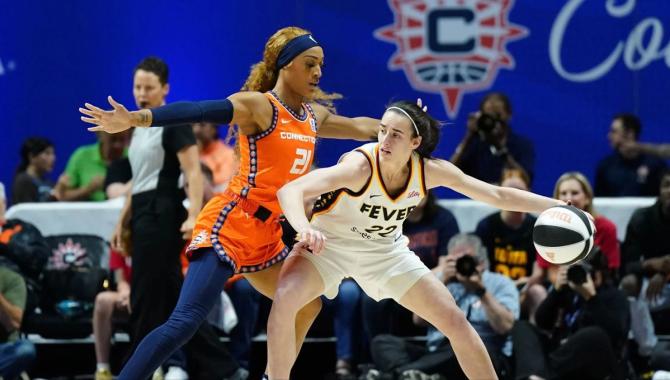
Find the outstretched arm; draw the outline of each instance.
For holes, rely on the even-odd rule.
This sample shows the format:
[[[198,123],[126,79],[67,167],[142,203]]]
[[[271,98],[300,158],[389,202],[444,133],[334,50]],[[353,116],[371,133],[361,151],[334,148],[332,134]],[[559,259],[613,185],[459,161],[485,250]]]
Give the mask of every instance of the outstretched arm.
[[[85,108],[79,108],[80,112],[86,116],[81,116],[82,121],[96,125],[87,129],[91,131],[104,131],[110,133],[116,133],[124,131],[131,127],[170,126],[175,126],[199,122],[210,122],[218,124],[239,124],[243,134],[252,134],[257,132],[256,126],[268,126],[272,113],[271,106],[263,94],[256,92],[241,92],[232,95],[226,99],[200,101],[196,102],[177,102],[152,109],[144,109],[136,111],[128,111],[125,106],[117,102],[110,96],[107,98],[113,110],[106,111],[89,103],[85,103]]]
[[[539,213],[550,207],[567,204],[565,202],[555,199],[546,197],[522,190],[492,185],[465,174],[454,165],[447,161],[436,159],[425,159],[425,165],[426,187],[431,188],[441,186],[448,187],[471,198],[488,204],[497,208],[512,211],[522,212]]]
[[[340,139],[351,139],[361,141],[370,141],[375,140],[379,129],[380,120],[367,117],[363,117],[349,118],[334,114],[329,111],[323,106],[316,104],[312,104],[317,115],[317,119],[320,123],[317,133],[317,137]]]
[[[283,186],[277,193],[278,200],[287,219],[296,231],[300,240],[309,240],[310,247],[316,254],[321,248],[323,243],[321,234],[316,234],[312,231],[305,212],[304,199],[314,198],[322,194],[339,189],[344,188],[357,191],[364,186],[371,173],[371,168],[366,158],[361,153],[350,153],[341,162],[331,167],[315,170]]]

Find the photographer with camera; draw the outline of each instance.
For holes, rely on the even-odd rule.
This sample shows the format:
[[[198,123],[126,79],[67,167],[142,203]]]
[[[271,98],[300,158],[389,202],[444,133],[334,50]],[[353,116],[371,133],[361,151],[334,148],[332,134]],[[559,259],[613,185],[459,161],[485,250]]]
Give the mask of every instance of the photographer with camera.
[[[433,273],[446,285],[458,305],[483,341],[499,375],[505,369],[506,359],[511,353],[509,334],[519,314],[519,295],[514,282],[505,276],[487,270],[489,265],[486,249],[476,235],[460,233],[451,238],[448,244],[448,255],[440,257],[439,265],[433,269]],[[401,379],[418,378],[417,375],[440,373],[450,379],[455,378],[460,379],[465,377],[457,362],[454,352],[446,337],[433,327],[428,325],[426,346],[420,346],[393,335],[380,335],[374,338],[371,344],[372,357],[378,369],[385,372],[395,372]],[[413,323],[426,325],[424,321],[414,314]]]
[[[501,177],[503,169],[518,169],[522,171],[532,180],[535,161],[535,153],[533,143],[528,139],[513,132],[509,123],[512,115],[512,108],[508,97],[502,93],[495,92],[487,94],[481,102],[479,111],[469,115],[466,133],[449,160],[465,173],[488,183],[498,183]]]
[[[552,379],[556,378],[605,379],[621,379],[623,367],[619,367],[620,359],[625,345],[630,324],[630,318],[627,299],[623,292],[614,286],[608,266],[607,258],[596,246],[587,260],[570,266],[564,265],[559,267],[555,282],[547,297],[539,306],[535,315],[536,327],[525,321],[516,322],[513,332],[514,351],[516,360],[516,379]]]

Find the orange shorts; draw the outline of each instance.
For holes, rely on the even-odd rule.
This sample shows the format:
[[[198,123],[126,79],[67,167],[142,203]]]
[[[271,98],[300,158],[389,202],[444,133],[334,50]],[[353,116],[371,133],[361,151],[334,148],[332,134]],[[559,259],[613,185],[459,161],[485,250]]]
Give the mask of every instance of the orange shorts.
[[[260,206],[256,203],[231,192],[227,191],[216,196],[210,200],[199,214],[193,231],[192,240],[187,249],[187,254],[191,257],[198,249],[203,248],[213,247],[219,258],[233,267],[236,273],[252,272],[264,269],[284,259],[288,254],[288,250],[282,241],[282,230],[279,220],[279,215],[272,213],[264,221],[254,216]]]

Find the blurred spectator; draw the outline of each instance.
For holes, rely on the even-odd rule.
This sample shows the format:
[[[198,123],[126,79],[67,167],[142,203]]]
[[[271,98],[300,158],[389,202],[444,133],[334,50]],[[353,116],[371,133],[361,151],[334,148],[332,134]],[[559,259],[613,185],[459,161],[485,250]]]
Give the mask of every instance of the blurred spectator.
[[[113,161],[109,166],[106,173],[103,187],[106,195],[107,199],[112,199],[125,196],[130,192],[132,185],[132,171],[129,159],[126,157]]]
[[[176,304],[182,280],[180,254],[186,238],[190,238],[197,214],[201,207],[203,196],[203,183],[196,143],[190,125],[172,128],[134,128],[131,143],[128,152],[132,173],[132,188],[122,211],[112,239],[113,248],[119,250],[124,229],[130,230],[133,259],[132,284],[130,299],[132,313],[130,317],[131,329],[131,352],[135,350],[144,336],[166,321]],[[189,356],[189,368],[195,378],[223,378],[235,372],[238,368],[210,326],[204,322],[186,346],[186,352]],[[137,108],[153,108],[163,105],[169,90],[167,65],[160,58],[148,57],[140,62],[133,72],[133,93]],[[177,185],[182,170],[189,185],[189,208],[187,212],[181,204],[187,193]],[[185,362],[179,366],[185,368]]]
[[[230,179],[237,172],[239,164],[235,154],[234,149],[225,142],[221,141],[218,131],[219,127],[212,123],[195,123],[192,126],[200,154],[200,160],[211,169],[214,174],[214,190],[216,193],[224,191]]]
[[[655,328],[650,311],[649,303],[644,295],[640,295],[637,299],[633,296],[628,297],[631,319],[631,331],[637,350],[637,354],[645,363],[638,369],[638,373],[643,373],[649,370],[657,371],[661,370],[666,371],[670,371],[670,341],[664,340],[659,340],[655,332]],[[631,353],[634,358],[636,353]]]
[[[597,167],[595,185],[595,195],[599,197],[642,196],[657,196],[660,180],[660,174],[666,166],[663,160],[646,154],[623,148],[626,144],[637,141],[641,132],[641,124],[639,119],[631,114],[620,114],[613,118],[607,137],[614,152],[600,161]]]
[[[22,145],[20,153],[21,161],[16,171],[12,188],[12,205],[27,202],[44,202],[57,200],[54,188],[54,184],[47,176],[52,171],[56,158],[53,144],[49,140],[39,137],[32,137],[25,140]]]
[[[514,353],[516,365],[516,379],[540,378],[547,379],[616,379],[621,378],[620,360],[630,326],[628,303],[624,294],[613,285],[606,257],[598,250],[589,256],[588,261],[568,266],[560,266],[553,287],[538,308],[535,317],[536,327],[525,321],[518,321],[513,331]]]
[[[519,294],[513,282],[505,276],[487,270],[489,265],[486,250],[477,236],[466,234],[458,234],[449,241],[447,256],[434,271],[445,284],[453,296],[457,305],[464,313],[485,344],[497,372],[501,372],[505,368],[506,356],[511,353],[509,334],[519,313]],[[450,379],[466,377],[457,362],[455,354],[446,337],[429,325],[426,347],[409,342],[402,338],[390,335],[378,335],[372,342],[371,352],[375,364],[379,370],[403,376],[417,376],[404,378],[428,378],[426,374],[441,373]],[[425,323],[415,314],[415,323]]]
[[[116,134],[97,133],[97,143],[80,147],[76,149],[69,159],[62,180],[64,184],[60,200],[65,201],[102,201],[106,199],[104,184],[107,169],[112,162],[121,158],[126,155],[126,149],[128,145],[128,131]]]
[[[612,274],[611,278],[616,284],[618,277],[618,273],[621,263],[621,255],[616,226],[613,222],[598,213],[593,206],[593,190],[588,180],[582,173],[576,172],[567,172],[560,176],[555,185],[554,192],[554,198],[560,199],[567,202],[570,201],[574,207],[589,212],[595,219],[594,224],[596,228],[594,239],[594,247],[598,247],[606,257],[608,265]],[[549,271],[549,278],[552,283],[555,282],[556,271],[558,267],[549,263],[540,256],[537,256],[538,263],[541,268]]]
[[[517,287],[521,289],[521,302],[522,316],[531,317],[539,304],[546,296],[546,289],[540,284],[543,280],[543,272],[536,263],[537,254],[532,239],[533,228],[537,218],[530,214],[503,210],[492,214],[481,220],[476,227],[475,234],[481,238],[482,242],[487,249],[490,265],[489,270],[505,275],[514,281]],[[522,171],[516,170],[505,170],[501,182],[501,186],[515,188],[528,191],[529,187],[528,179]]]
[[[653,311],[657,309],[667,309],[670,304],[670,286],[667,279],[670,273],[670,169],[662,173],[658,199],[654,205],[636,210],[630,220],[627,229],[625,241],[623,245],[624,275],[621,285],[628,295],[636,298],[640,295],[647,298]]]
[[[110,253],[109,266],[110,271],[113,275],[116,286],[116,290],[103,291],[96,296],[93,314],[93,329],[96,357],[97,362],[96,367],[95,380],[112,380],[112,375],[109,363],[110,351],[110,340],[112,335],[113,319],[117,319],[121,318],[126,319],[130,314],[130,304],[129,300],[130,292],[130,274],[131,270],[130,257],[125,257],[113,249]]]
[[[451,238],[459,232],[459,226],[453,214],[448,210],[438,205],[435,195],[430,191],[428,193],[407,218],[403,224],[403,234],[409,238],[409,247],[422,261],[427,267],[432,269],[437,266],[440,259],[447,254],[447,244]],[[401,306],[393,299],[384,299],[377,302],[363,293],[362,302],[363,322],[369,341],[379,334],[411,335],[422,334],[423,329],[415,326],[411,323],[412,313]]]
[[[532,180],[534,172],[535,154],[533,143],[528,139],[515,133],[510,126],[512,111],[511,103],[504,93],[488,93],[481,102],[479,112],[469,115],[466,132],[462,140],[457,147],[450,160],[467,174],[489,183],[499,183],[504,168],[518,169],[524,171],[528,177]]]
[[[6,267],[0,265],[0,378],[11,380],[18,378],[21,373],[29,368],[36,358],[36,351],[32,342],[18,339],[18,332],[21,326],[26,300],[26,287],[22,276]]]
[[[36,357],[36,351],[34,346],[30,341],[17,339],[26,306],[27,298],[27,288],[22,276],[5,265],[8,248],[7,242],[0,242],[0,255],[4,259],[0,261],[0,377],[9,380],[15,379],[33,363]],[[0,227],[5,224],[5,210],[6,204],[4,186],[0,182]]]

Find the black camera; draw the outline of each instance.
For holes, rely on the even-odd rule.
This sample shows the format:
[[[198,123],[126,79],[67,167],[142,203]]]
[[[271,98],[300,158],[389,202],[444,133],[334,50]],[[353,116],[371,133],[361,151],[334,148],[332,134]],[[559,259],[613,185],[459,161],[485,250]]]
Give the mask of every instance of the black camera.
[[[469,277],[474,274],[477,270],[477,262],[475,258],[469,255],[464,255],[456,260],[456,269],[458,273],[465,277]]]
[[[573,283],[578,286],[582,285],[582,284],[586,283],[587,275],[592,272],[593,268],[591,265],[585,262],[580,262],[569,267],[567,273],[567,280]]]
[[[498,124],[502,124],[505,122],[495,114],[481,113],[478,118],[476,122],[476,126],[478,131],[485,133],[490,133]]]

